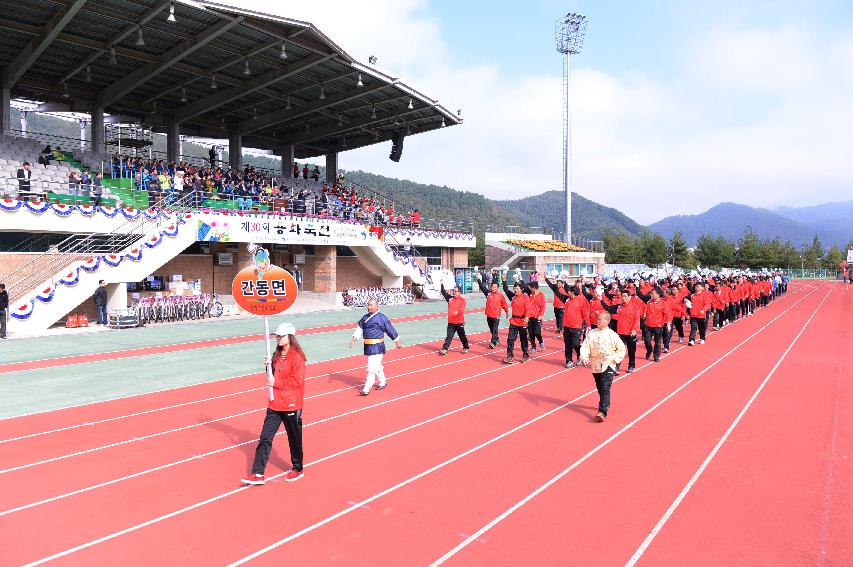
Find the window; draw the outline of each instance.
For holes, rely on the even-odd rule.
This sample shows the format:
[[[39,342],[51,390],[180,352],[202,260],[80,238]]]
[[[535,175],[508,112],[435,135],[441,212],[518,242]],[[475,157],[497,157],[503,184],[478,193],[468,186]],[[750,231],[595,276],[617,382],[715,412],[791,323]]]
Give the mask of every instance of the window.
[[[346,246],[342,246],[338,245],[340,246],[336,246],[336,255],[339,257],[355,257],[356,255],[354,251],[350,247]]]

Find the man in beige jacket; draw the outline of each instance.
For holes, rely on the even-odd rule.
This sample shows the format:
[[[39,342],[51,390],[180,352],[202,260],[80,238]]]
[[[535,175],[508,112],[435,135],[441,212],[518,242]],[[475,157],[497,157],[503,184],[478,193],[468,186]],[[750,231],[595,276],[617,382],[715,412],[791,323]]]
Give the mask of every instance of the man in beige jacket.
[[[599,423],[604,421],[610,406],[610,390],[617,365],[625,357],[626,351],[625,345],[619,336],[608,327],[611,317],[609,312],[603,311],[598,314],[595,328],[590,331],[581,345],[580,358],[582,364],[590,366],[600,398],[598,411],[595,418]]]

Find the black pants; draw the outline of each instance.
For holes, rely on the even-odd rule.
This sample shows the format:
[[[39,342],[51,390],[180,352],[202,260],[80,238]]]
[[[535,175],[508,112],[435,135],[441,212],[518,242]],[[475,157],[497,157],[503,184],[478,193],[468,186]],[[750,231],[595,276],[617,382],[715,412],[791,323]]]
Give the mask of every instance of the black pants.
[[[469,344],[465,333],[464,324],[447,324],[447,334],[442,349],[447,351],[455,334],[458,333],[464,349],[469,349]]]
[[[704,317],[691,317],[691,327],[689,339],[691,341],[696,341],[696,336],[697,330],[698,328],[699,338],[703,341],[706,337],[707,323],[707,319]]]
[[[6,323],[7,315],[7,310],[3,308],[0,312],[0,338],[6,338],[6,331],[7,321]]]
[[[628,364],[630,368],[635,368],[636,357],[637,337],[629,334],[627,335],[620,334],[619,336],[622,340],[626,347],[628,358]]]
[[[488,327],[491,333],[491,337],[490,344],[495,347],[499,342],[499,327],[500,319],[498,318],[487,317],[487,321]]]
[[[669,350],[673,333],[673,325],[671,322],[669,325],[664,327],[662,335],[663,335],[664,349],[669,352]]]
[[[598,393],[600,398],[599,403],[598,410],[606,416],[610,406],[610,391],[613,379],[615,373],[613,369],[608,367],[601,373],[593,373]]]
[[[580,361],[580,349],[582,329],[563,327],[564,348],[566,363],[571,363],[573,359],[572,352],[576,354],[576,360]]]
[[[564,308],[559,308],[554,305],[553,311],[555,316],[556,328],[558,332],[562,332],[563,326]]]
[[[650,327],[646,326],[646,333],[644,339],[647,356],[653,353],[655,361],[656,360],[660,359],[662,337],[663,337],[663,327]]]
[[[293,412],[276,411],[268,408],[266,414],[255,456],[252,470],[253,474],[264,474],[265,469],[270,455],[273,439],[283,421],[286,430],[290,451],[291,465],[294,470],[301,471],[303,466],[302,429],[301,410]]]
[[[531,345],[535,348],[537,341],[541,348],[544,344],[541,331],[541,319],[530,317],[527,325],[529,341]]]
[[[528,349],[528,338],[527,327],[520,325],[513,325],[511,324],[509,328],[507,343],[507,358],[513,358],[514,347],[516,338],[520,336],[522,352],[524,356],[529,356]]]
[[[679,317],[673,319],[672,324],[670,331],[670,338],[672,335],[672,329],[676,329],[674,330],[677,331],[679,338],[683,339],[684,335],[683,320]]]

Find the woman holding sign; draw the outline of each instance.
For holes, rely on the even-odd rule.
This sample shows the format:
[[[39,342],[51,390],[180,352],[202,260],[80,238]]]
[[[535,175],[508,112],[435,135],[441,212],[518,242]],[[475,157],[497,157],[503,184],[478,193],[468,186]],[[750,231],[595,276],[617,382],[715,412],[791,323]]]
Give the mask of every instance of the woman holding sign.
[[[270,454],[273,439],[283,422],[287,434],[290,451],[292,469],[285,475],[285,481],[291,482],[303,477],[302,417],[306,357],[295,336],[296,330],[292,324],[283,323],[276,328],[273,336],[277,342],[277,347],[271,358],[264,358],[265,366],[271,367],[271,377],[266,380],[272,389],[273,395],[269,403],[256,451],[251,475],[241,480],[244,485],[263,485],[265,481],[264,473]]]

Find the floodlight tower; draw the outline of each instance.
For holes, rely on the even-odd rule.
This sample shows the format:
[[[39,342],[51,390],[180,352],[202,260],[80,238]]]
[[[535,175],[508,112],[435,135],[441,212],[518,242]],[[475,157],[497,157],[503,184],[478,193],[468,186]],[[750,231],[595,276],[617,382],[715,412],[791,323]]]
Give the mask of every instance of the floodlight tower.
[[[565,207],[566,217],[565,240],[571,244],[571,199],[570,176],[571,143],[570,84],[570,61],[571,55],[580,54],[582,47],[586,29],[586,16],[574,13],[568,13],[565,17],[558,19],[555,26],[555,39],[557,51],[563,55],[563,188],[565,195]]]

